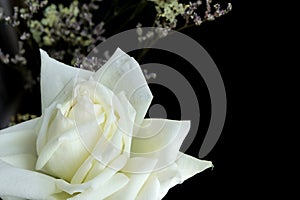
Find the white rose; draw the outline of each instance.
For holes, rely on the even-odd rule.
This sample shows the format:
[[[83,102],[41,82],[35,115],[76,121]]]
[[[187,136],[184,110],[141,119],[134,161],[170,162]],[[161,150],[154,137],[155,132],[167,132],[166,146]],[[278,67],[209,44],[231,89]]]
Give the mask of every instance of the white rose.
[[[42,61],[41,74],[42,116],[40,117],[0,131],[0,196],[4,199],[92,199],[153,200],[162,199],[170,188],[207,168],[212,166],[211,162],[199,160],[178,151],[190,127],[189,121],[180,121],[161,119],[143,119],[152,100],[152,95],[138,63],[118,48],[108,62],[95,73],[67,66],[49,57],[45,52],[41,50],[41,57]]]

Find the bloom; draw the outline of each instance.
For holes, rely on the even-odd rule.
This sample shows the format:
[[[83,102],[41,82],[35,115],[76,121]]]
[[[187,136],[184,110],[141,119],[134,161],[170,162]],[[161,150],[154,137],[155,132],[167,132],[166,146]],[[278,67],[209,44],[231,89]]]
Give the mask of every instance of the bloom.
[[[152,100],[152,95],[138,63],[121,50],[117,49],[113,56],[96,73],[68,66],[49,57],[45,51],[41,50],[41,78],[42,116],[0,131],[0,196],[4,199],[98,199],[123,199],[127,200],[140,199],[162,199],[170,188],[207,168],[212,166],[211,162],[199,160],[178,151],[190,127],[190,122],[161,119],[143,119]]]

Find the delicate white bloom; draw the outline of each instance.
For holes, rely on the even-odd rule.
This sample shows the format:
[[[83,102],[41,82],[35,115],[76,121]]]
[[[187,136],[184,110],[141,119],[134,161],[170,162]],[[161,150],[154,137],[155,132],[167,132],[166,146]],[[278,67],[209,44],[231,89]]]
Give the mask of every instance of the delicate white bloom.
[[[152,95],[138,63],[118,48],[113,56],[95,73],[63,64],[49,57],[45,51],[41,50],[41,58],[42,62],[41,75],[42,116],[0,131],[0,196],[4,199],[66,199],[99,200],[103,199],[142,200],[155,200],[162,199],[170,188],[207,168],[212,166],[211,162],[199,160],[178,151],[190,128],[190,122],[161,119],[143,119],[152,100]]]

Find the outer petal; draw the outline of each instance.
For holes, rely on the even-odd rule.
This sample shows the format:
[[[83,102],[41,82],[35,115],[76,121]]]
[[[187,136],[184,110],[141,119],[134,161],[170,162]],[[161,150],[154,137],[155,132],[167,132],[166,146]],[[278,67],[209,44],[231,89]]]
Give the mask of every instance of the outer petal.
[[[198,159],[188,155],[180,152],[178,156],[178,160],[172,165],[164,169],[156,174],[160,183],[160,198],[158,199],[162,199],[167,193],[169,189],[178,184],[180,184],[189,178],[190,178],[196,174],[201,172],[208,168],[213,167],[212,162]]]
[[[159,198],[160,192],[160,183],[156,176],[151,176],[143,186],[137,197],[137,200],[157,200]]]
[[[134,139],[133,137],[131,152],[132,150],[132,156],[137,156],[150,158],[159,160],[155,169],[163,168],[172,163],[176,161],[180,147],[190,128],[190,121],[180,121],[161,119],[145,119],[141,125],[136,132]]]
[[[8,133],[21,131],[26,130],[34,130],[35,127],[39,118],[34,118],[36,119],[29,120],[7,128],[0,130],[0,135]]]
[[[70,200],[81,200],[85,199],[92,200],[100,200],[104,199],[108,196],[116,192],[125,186],[128,182],[128,177],[123,174],[118,173],[108,180],[105,184],[100,186],[96,188],[90,188],[87,190],[69,199]]]
[[[91,196],[93,192],[97,192],[98,190],[99,197],[109,195],[113,193],[121,188],[128,182],[128,178],[125,175],[118,173],[124,166],[126,164],[127,158],[126,156],[122,155],[121,155],[109,164],[109,167],[104,167],[102,171],[95,177],[93,179],[81,184],[70,184],[67,182],[63,180],[58,180],[57,183],[57,187],[61,190],[69,194],[81,193],[83,197],[88,197],[84,195],[86,195]],[[107,188],[113,184],[117,184],[110,188]],[[102,188],[106,188],[105,192]]]
[[[52,194],[57,192],[55,183],[55,179],[49,176],[40,173],[22,169],[16,168],[0,160],[0,175],[1,179],[0,186],[0,196],[10,196],[29,199],[45,199]]]
[[[2,199],[5,200],[25,200],[27,199],[17,197],[7,196],[2,196]]]
[[[12,155],[8,156],[0,157],[0,161],[1,160],[16,167],[31,170],[35,170],[35,164],[37,159],[36,155],[28,154],[19,154],[17,155]]]
[[[178,184],[182,183],[187,179],[204,170],[210,167],[212,167],[212,163],[208,161],[201,160],[179,152],[178,156],[178,160],[174,163],[163,169],[153,173],[151,175],[139,193],[137,200],[151,200],[155,199],[156,200],[161,199],[167,194],[168,190]]]
[[[125,91],[127,98],[133,106],[136,111],[136,117],[135,122],[140,123],[143,119],[147,111],[153,97],[146,81],[139,65],[136,61],[120,49],[118,48],[113,55],[94,75],[94,79],[107,87],[112,90],[115,94],[119,94],[121,91]]]
[[[35,165],[36,155],[36,146],[35,144],[36,140],[36,136],[34,128],[38,120],[39,119],[33,119],[11,127],[4,129],[0,131],[0,160],[4,161],[13,165],[19,167],[27,169],[31,169]]]
[[[157,162],[157,160],[138,157],[137,157],[129,159],[126,165],[122,170],[122,172],[126,174],[129,178],[129,183],[125,186],[119,191],[113,194],[109,197],[108,196],[107,200],[118,200],[120,199],[125,200],[129,200],[136,199],[138,195],[139,191],[140,191],[150,175],[152,174],[148,172],[154,171],[153,170]]]
[[[88,79],[93,73],[89,71],[78,68],[72,67],[64,64],[48,56],[48,55],[45,51],[41,50],[40,49],[41,59],[41,86],[42,106],[42,110],[43,112],[44,108],[48,107],[50,104],[58,94],[72,78],[77,77]]]

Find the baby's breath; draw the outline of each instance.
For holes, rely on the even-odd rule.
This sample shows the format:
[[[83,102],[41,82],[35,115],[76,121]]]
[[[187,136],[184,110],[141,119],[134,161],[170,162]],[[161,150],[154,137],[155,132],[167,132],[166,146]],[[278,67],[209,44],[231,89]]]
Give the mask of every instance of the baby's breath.
[[[93,13],[98,12],[101,0],[87,0],[83,1],[75,0],[57,4],[51,3],[46,0],[24,0],[24,6],[14,6],[10,14],[0,6],[0,23],[4,23],[12,27],[17,30],[19,43],[19,51],[14,55],[7,54],[4,49],[0,50],[0,62],[9,65],[25,66],[27,63],[25,56],[24,44],[31,43],[37,43],[38,47],[47,51],[51,57],[63,62],[94,71],[98,69],[107,59],[85,59],[85,57],[96,45],[105,40],[104,33],[105,21],[98,20],[93,20]],[[160,38],[166,37],[171,30],[181,30],[187,27],[200,25],[206,21],[212,21],[228,13],[232,8],[230,2],[224,10],[224,6],[211,0],[197,0],[193,2],[186,3],[187,1],[182,2],[179,0],[145,0],[147,6],[154,7],[156,11],[156,18],[153,19],[154,29],[143,34],[141,23],[137,27],[137,37],[140,42],[156,41]],[[30,85],[35,81],[30,81],[31,76],[24,79],[29,81]],[[20,24],[25,25],[27,29],[19,28]]]

